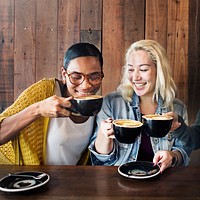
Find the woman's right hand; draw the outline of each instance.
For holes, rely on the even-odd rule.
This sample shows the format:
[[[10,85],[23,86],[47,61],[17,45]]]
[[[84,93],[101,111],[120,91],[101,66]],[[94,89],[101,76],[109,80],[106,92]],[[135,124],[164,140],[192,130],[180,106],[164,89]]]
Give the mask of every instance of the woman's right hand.
[[[110,153],[113,149],[113,138],[115,138],[114,133],[112,126],[112,121],[114,121],[110,118],[108,118],[108,119],[101,122],[99,131],[98,132],[97,137],[95,143],[95,147],[96,151],[100,154],[105,154],[105,155]]]
[[[110,118],[107,119],[101,122],[100,129],[101,133],[107,138],[115,138],[113,129],[112,125],[112,121],[114,121]]]
[[[70,100],[74,97],[63,98],[65,97],[59,97],[55,95],[54,95],[42,101],[38,102],[38,111],[41,116],[52,118],[61,117],[69,117],[71,113],[71,111],[66,108],[71,108],[71,104]]]

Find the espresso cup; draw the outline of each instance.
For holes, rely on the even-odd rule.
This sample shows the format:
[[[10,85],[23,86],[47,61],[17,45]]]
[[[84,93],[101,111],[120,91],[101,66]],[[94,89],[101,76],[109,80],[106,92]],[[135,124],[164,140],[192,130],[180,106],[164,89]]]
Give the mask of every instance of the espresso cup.
[[[165,137],[169,131],[170,131],[173,119],[173,117],[165,115],[151,114],[153,115],[143,115],[142,118],[143,119],[142,121],[144,125],[144,131],[151,137],[156,137],[158,138]]]
[[[103,100],[103,96],[99,95],[88,95],[90,96],[75,97],[71,100],[72,108],[71,107],[72,114],[76,115],[89,116],[93,116],[97,114],[100,110],[102,106]]]
[[[129,119],[115,119],[117,120],[113,120],[113,128],[115,136],[116,139],[121,143],[128,143],[126,144],[134,143],[137,137],[141,132],[143,125],[140,121],[133,120]]]

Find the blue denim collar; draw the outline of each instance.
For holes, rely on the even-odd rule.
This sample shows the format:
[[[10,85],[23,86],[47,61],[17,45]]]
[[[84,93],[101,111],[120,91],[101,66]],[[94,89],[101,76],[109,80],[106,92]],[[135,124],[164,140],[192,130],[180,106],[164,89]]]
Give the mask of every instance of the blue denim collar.
[[[137,117],[135,118],[141,119],[140,107],[140,103],[139,96],[135,93],[133,93],[132,100],[132,102],[130,102],[130,106],[132,107],[134,112]],[[163,102],[164,102],[161,96],[159,96],[158,103],[158,105],[156,111],[157,114],[164,113],[168,112],[169,110],[169,108],[167,108],[163,107]]]

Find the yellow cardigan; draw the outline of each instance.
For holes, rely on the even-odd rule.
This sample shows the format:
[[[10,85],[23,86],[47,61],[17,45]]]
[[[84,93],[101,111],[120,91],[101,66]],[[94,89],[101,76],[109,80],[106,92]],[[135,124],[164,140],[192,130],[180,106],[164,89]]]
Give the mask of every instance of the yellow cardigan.
[[[27,165],[41,165],[45,163],[46,155],[46,140],[49,118],[41,117],[41,118],[32,123],[21,131],[16,138],[3,145],[0,146],[0,164],[4,164]],[[50,79],[44,79],[34,84],[28,88],[19,96],[15,102],[2,113],[0,115],[0,125],[5,118],[15,114],[19,112],[34,103],[45,99],[53,95],[54,95],[55,84],[56,78],[52,78]],[[89,159],[89,152],[87,149],[78,163],[85,165]]]

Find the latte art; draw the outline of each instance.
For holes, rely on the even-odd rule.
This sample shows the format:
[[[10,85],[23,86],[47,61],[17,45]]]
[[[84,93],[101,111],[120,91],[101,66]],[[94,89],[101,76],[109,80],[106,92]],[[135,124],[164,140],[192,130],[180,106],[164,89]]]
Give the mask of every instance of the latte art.
[[[114,120],[114,122],[113,122],[116,126],[129,127],[139,127],[143,125],[141,122],[133,120]]]

